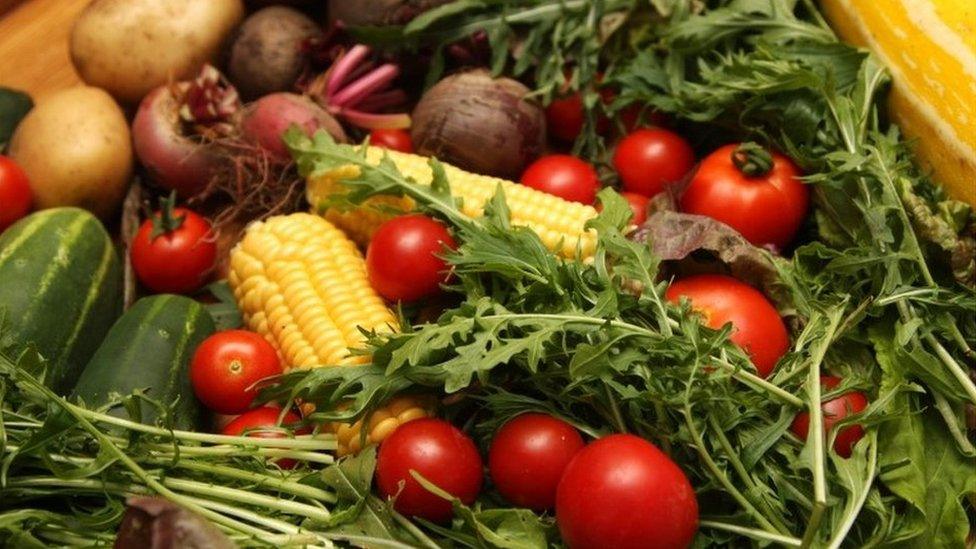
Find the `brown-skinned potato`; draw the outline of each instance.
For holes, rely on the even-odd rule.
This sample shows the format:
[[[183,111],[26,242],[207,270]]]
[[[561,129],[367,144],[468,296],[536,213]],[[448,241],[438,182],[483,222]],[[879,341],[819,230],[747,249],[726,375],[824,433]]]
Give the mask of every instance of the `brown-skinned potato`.
[[[71,59],[82,79],[90,85],[103,88],[123,104],[135,104],[151,90],[168,82],[187,79],[193,76],[204,63],[216,61],[229,34],[243,19],[245,11],[242,0],[94,0],[81,14],[73,27],[70,39]]]

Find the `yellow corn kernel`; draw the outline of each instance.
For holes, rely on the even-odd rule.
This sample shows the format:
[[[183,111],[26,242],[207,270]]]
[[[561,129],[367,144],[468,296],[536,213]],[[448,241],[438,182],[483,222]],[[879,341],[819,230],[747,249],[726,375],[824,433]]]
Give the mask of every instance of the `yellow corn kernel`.
[[[364,260],[356,245],[337,228],[321,217],[303,213],[275,217],[249,225],[243,239],[231,252],[228,280],[248,327],[266,338],[279,352],[286,369],[368,363],[368,356],[351,354],[350,350],[363,347],[365,339],[360,330],[386,332],[397,329],[397,319],[368,282]]]
[[[498,185],[502,186],[511,215],[511,224],[528,227],[535,231],[548,248],[567,258],[587,258],[593,255],[596,244],[595,231],[585,229],[585,223],[597,215],[595,208],[556,197],[516,183],[492,177],[473,174],[444,163],[445,172],[454,196],[462,199],[462,212],[472,218],[483,215],[485,205],[495,193]],[[332,194],[345,192],[341,180],[358,175],[359,167],[345,166],[328,172],[314,174],[308,179],[307,196],[313,208],[339,227],[361,246],[367,245],[373,233],[391,214],[368,207],[381,204],[405,211],[413,209],[413,201],[407,198],[375,197],[368,200],[363,206],[344,212],[322,206]],[[370,147],[367,151],[367,161],[377,165],[385,152],[402,173],[422,184],[431,184],[432,174],[427,157]]]
[[[358,453],[364,445],[379,444],[399,426],[411,420],[426,417],[432,417],[435,403],[431,397],[412,395],[400,395],[392,399],[384,406],[365,418],[359,420],[352,424],[338,423],[332,423],[326,426],[326,430],[336,435],[338,446],[337,455],[341,456]],[[366,433],[364,441],[362,434],[364,419],[366,424]]]

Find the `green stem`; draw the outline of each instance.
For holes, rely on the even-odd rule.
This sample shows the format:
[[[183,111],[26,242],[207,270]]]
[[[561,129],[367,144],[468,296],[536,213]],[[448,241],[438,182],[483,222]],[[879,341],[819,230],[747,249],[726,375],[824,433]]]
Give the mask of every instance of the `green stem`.
[[[774,516],[774,512],[762,496],[763,493],[752,477],[748,472],[738,456],[739,452],[732,445],[721,426],[714,416],[709,413],[708,420],[712,430],[726,454],[726,458],[747,488],[746,494],[754,494],[758,500],[753,504],[763,507],[764,511],[771,516],[770,520],[779,532],[784,532],[788,531],[787,526]]]
[[[733,533],[761,541],[766,541],[779,544],[790,547],[801,547],[801,541],[797,538],[789,536],[771,533],[767,531],[751,528],[744,527],[738,525],[703,519],[699,523],[700,528],[709,528]]]
[[[603,383],[604,392],[609,404],[613,420],[616,426],[617,432],[622,433],[627,433],[628,431],[627,427],[622,415],[619,405],[610,388],[606,383]]]
[[[852,507],[845,515],[844,519],[835,532],[831,540],[827,546],[827,549],[838,549],[845,541],[850,530],[853,526],[863,507],[869,494],[876,473],[877,457],[877,435],[876,431],[872,431],[869,439],[870,447],[870,453],[868,457],[868,473],[865,477],[864,484],[862,485],[860,494]]]
[[[932,392],[935,402],[935,406],[943,418],[959,448],[965,455],[972,457],[976,457],[976,449],[959,426],[958,419],[947,399],[940,393],[933,390]]]
[[[823,412],[821,406],[821,367],[828,348],[841,321],[843,308],[836,307],[827,314],[828,322],[823,336],[811,355],[807,383],[809,398],[808,410],[810,418],[807,444],[812,443],[812,460],[811,467],[813,475],[813,509],[802,540],[803,547],[808,547],[813,543],[827,505],[825,453],[825,434],[823,424]]]
[[[747,177],[761,177],[767,174],[772,170],[774,165],[773,158],[770,152],[760,145],[754,142],[746,142],[737,146],[733,151],[731,155],[732,162],[741,173]]]
[[[255,486],[266,489],[271,489],[299,497],[304,497],[316,501],[331,503],[336,502],[336,495],[330,492],[304,484],[274,477],[267,474],[257,473],[235,468],[185,460],[174,463],[170,460],[156,458],[152,458],[148,461],[160,465],[170,464],[181,469],[220,476],[253,483]]]
[[[687,397],[688,387],[686,391],[686,399],[683,407],[685,422],[694,441],[693,446],[715,479],[719,482],[729,495],[738,502],[740,506],[762,526],[768,530],[779,533],[774,525],[754,507],[750,501],[744,497],[717,465],[706,450],[704,440],[695,422],[690,402]]]
[[[75,413],[98,423],[102,423],[124,428],[128,430],[180,440],[217,444],[266,447],[328,451],[335,450],[337,446],[334,435],[325,434],[312,436],[308,435],[297,436],[293,438],[266,438],[222,435],[189,431],[165,429],[89,410],[72,404],[65,403]]]
[[[280,512],[303,516],[323,521],[329,521],[332,514],[323,508],[257,493],[228,487],[218,487],[213,485],[191,480],[172,478],[163,479],[163,484],[177,490],[265,508]]]

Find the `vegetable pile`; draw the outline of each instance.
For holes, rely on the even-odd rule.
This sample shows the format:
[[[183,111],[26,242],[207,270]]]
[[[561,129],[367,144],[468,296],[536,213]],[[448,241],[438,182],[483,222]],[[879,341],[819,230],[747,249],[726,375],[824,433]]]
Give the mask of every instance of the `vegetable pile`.
[[[910,144],[882,112],[890,76],[874,56],[839,42],[812,2],[784,0],[605,0],[280,3],[253,11],[228,0],[203,7],[176,2],[173,21],[159,22],[150,3],[95,0],[75,28],[73,57],[89,85],[38,101],[0,96],[18,118],[0,176],[0,546],[78,545],[541,548],[828,547],[967,547],[976,539],[976,220],[971,205],[952,200],[915,164]],[[115,70],[105,21],[110,15],[149,28],[126,63],[152,65],[140,83]],[[207,30],[207,40],[182,42],[155,62],[140,51],[180,37],[160,34],[178,19]],[[135,108],[129,121],[112,99]]]

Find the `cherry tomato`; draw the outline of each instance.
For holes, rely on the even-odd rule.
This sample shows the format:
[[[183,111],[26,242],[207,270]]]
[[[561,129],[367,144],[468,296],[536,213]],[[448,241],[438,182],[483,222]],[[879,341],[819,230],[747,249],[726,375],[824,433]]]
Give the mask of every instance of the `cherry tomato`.
[[[229,330],[216,333],[204,340],[196,350],[190,366],[190,377],[197,398],[211,410],[223,414],[240,414],[248,409],[257,393],[252,386],[260,380],[283,373],[282,367],[276,351],[261,335],[244,330]]]
[[[272,406],[265,406],[244,413],[229,423],[220,432],[225,435],[236,436],[244,435],[245,431],[249,431],[245,436],[260,438],[286,438],[288,430],[281,426],[300,423],[301,417],[289,411],[285,415],[280,425],[277,420],[281,412],[280,408]],[[281,469],[292,469],[296,464],[295,460],[285,458],[273,460]],[[300,429],[294,434],[305,434],[308,430]]]
[[[545,414],[528,413],[517,416],[501,427],[492,441],[489,453],[489,469],[492,480],[501,495],[515,505],[541,511],[552,508],[555,503],[556,489],[563,472],[570,461],[584,446],[583,439],[574,427],[562,420]]]
[[[792,240],[803,222],[809,203],[809,188],[800,181],[801,171],[791,160],[782,154],[768,152],[754,144],[731,144],[718,149],[704,159],[680,199],[680,209],[685,212],[711,217],[732,227],[755,245],[772,245],[780,249],[785,248]]]
[[[566,142],[574,142],[584,127],[585,117],[583,103],[579,92],[574,92],[566,96],[554,99],[546,109],[547,131],[558,140]]]
[[[445,261],[438,256],[444,253],[445,248],[456,249],[457,245],[445,227],[440,222],[422,215],[408,215],[392,219],[382,224],[375,233],[367,249],[366,264],[368,277],[373,288],[388,300],[409,302],[440,294],[440,284],[448,280],[449,268]]]
[[[823,426],[825,433],[829,433],[837,423],[848,416],[862,412],[868,405],[868,400],[862,392],[852,391],[825,402],[821,406],[823,413]],[[857,424],[852,424],[841,429],[835,437],[833,447],[837,454],[845,458],[850,457],[854,446],[865,434],[863,427]],[[791,429],[796,436],[802,440],[806,440],[809,432],[810,417],[809,412],[800,412],[792,422]],[[832,390],[841,384],[841,378],[830,376],[821,376],[821,385],[827,390]]]
[[[370,144],[388,149],[406,153],[413,153],[414,151],[410,135],[407,131],[400,129],[375,129],[370,132]]]
[[[668,130],[657,128],[649,128],[636,130],[623,138],[618,145],[613,157],[613,164],[621,179],[624,190],[651,197],[663,191],[667,186],[683,179],[694,166],[695,158],[691,146],[680,136]]]
[[[601,438],[581,450],[568,465],[558,486],[556,500],[556,520],[564,542],[571,549],[675,549],[687,547],[691,544],[698,526],[698,506],[694,490],[682,470],[653,444],[633,435],[618,434]]]
[[[33,199],[27,176],[17,163],[8,157],[0,155],[0,232],[28,214],[31,208]]]
[[[694,275],[673,282],[666,292],[666,299],[677,304],[682,297],[689,298],[693,309],[702,315],[707,326],[717,329],[730,322],[734,325],[730,340],[743,348],[751,358],[760,376],[765,378],[772,372],[776,364],[789,348],[789,337],[785,326],[776,309],[758,290],[732,277],[720,275]]]
[[[388,498],[396,496],[394,508],[404,514],[423,518],[436,522],[442,522],[451,518],[453,512],[451,503],[428,491],[409,473],[412,469],[424,478],[467,504],[472,503],[481,489],[483,478],[483,463],[476,447],[472,440],[448,422],[432,418],[424,418],[410,421],[401,425],[381,443],[378,454],[376,470],[377,486],[382,495]]]
[[[154,231],[162,218],[160,213],[142,224],[134,239],[131,252],[133,266],[140,282],[153,291],[159,293],[190,293],[200,288],[207,280],[215,265],[217,250],[211,224],[198,214],[183,208],[174,208],[171,217],[174,227],[154,236]]]
[[[569,92],[570,85],[567,81],[562,90],[562,95],[554,99],[546,109],[547,132],[558,140],[569,143],[577,139],[585,124],[585,112],[581,93],[577,91]],[[596,130],[598,134],[604,134],[610,129],[610,121],[605,115],[599,115],[596,124]],[[610,88],[603,87],[598,90],[602,101],[605,105],[611,103],[616,95]],[[596,85],[599,86],[603,78],[603,74],[596,74]],[[568,72],[567,79],[571,76]]]
[[[571,201],[587,204],[592,204],[600,187],[600,182],[596,170],[588,163],[573,156],[557,154],[540,157],[523,172],[521,179],[522,184],[540,191]]]

